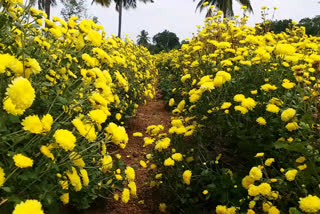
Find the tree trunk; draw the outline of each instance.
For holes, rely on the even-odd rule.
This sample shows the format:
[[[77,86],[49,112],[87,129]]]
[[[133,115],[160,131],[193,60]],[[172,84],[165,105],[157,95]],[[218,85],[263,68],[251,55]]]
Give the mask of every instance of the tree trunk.
[[[49,20],[50,18],[50,14],[51,0],[45,0],[45,11],[48,17]]]
[[[118,32],[118,36],[121,40],[121,34],[122,20],[122,9],[123,5],[122,0],[120,0],[119,3],[119,21]]]

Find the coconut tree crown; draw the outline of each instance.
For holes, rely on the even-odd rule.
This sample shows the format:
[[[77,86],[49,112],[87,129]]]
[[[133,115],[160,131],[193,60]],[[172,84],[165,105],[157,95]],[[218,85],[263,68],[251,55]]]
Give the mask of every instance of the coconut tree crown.
[[[224,12],[224,17],[230,17],[234,15],[233,8],[233,0],[193,0],[195,1],[199,1],[199,2],[196,9],[199,9],[200,11],[200,12],[208,8],[207,6],[213,5],[218,9]],[[250,0],[235,0],[238,2],[242,5],[247,7],[248,11],[252,12],[253,11]],[[211,10],[208,10],[206,17],[207,16],[211,16]],[[210,3],[206,6],[202,5],[206,2]]]

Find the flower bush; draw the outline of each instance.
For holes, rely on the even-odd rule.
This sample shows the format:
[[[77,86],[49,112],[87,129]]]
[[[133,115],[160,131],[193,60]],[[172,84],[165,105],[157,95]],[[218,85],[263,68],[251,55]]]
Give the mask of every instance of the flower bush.
[[[245,6],[242,18],[238,16],[232,20],[222,18],[222,12],[213,9],[213,16],[206,19],[204,28],[186,44],[182,45],[181,49],[157,55],[157,65],[160,71],[161,87],[173,115],[169,135],[170,145],[162,150],[155,149],[160,142],[156,142],[152,160],[163,175],[157,182],[166,197],[168,208],[175,210],[182,210],[188,213],[193,211],[207,213],[215,209],[217,213],[303,213],[315,213],[319,211],[319,115],[318,111],[319,107],[320,38],[306,35],[305,29],[294,24],[285,32],[278,34],[268,31],[269,22],[266,18],[268,8],[264,7],[262,12],[264,24],[251,27],[246,25],[248,17]],[[170,158],[175,153],[183,154],[183,161],[175,161]],[[270,158],[260,162],[265,154]],[[256,166],[252,168],[256,160]]]
[[[0,0],[0,149],[0,213],[16,213],[57,213],[58,203],[70,204],[78,208],[87,208],[92,201],[99,197],[106,197],[114,191],[121,190],[126,186],[132,190],[135,185],[132,167],[129,174],[125,172],[126,167],[117,151],[126,147],[128,140],[125,128],[125,121],[134,115],[140,103],[144,103],[155,94],[154,84],[157,73],[153,56],[143,47],[134,45],[128,38],[124,41],[114,37],[105,38],[103,27],[90,20],[77,21],[78,17],[71,17],[67,23],[56,16],[51,20],[46,19],[46,14],[27,5],[23,6],[22,1]],[[129,201],[130,192],[125,187],[124,202]]]

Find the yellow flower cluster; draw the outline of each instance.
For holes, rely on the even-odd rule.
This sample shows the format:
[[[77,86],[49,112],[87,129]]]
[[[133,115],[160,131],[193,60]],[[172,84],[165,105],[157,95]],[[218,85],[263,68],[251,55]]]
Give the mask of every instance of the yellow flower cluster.
[[[4,98],[3,103],[3,108],[9,113],[15,115],[22,115],[25,111],[27,109],[31,106],[35,98],[35,91],[32,86],[30,82],[26,79],[22,77],[17,77],[19,78],[14,79],[7,89],[7,97]]]
[[[190,185],[190,184],[192,173],[190,170],[185,170],[187,171],[184,171],[183,175],[183,179],[185,183],[185,184]]]
[[[37,134],[45,133],[50,132],[53,121],[52,115],[48,114],[44,116],[43,116],[41,120],[40,119],[37,115],[35,115],[29,116],[24,119],[21,124],[23,127],[23,129],[32,133]]]
[[[246,15],[247,7],[243,6],[243,17],[236,16],[232,19],[222,17],[223,11],[210,10],[203,29],[198,25],[199,32],[191,39],[187,39],[180,49],[156,55],[157,65],[160,70],[160,84],[172,113],[169,135],[157,142],[156,138],[145,138],[145,145],[156,143],[152,160],[156,162],[160,171],[155,178],[164,181],[156,184],[163,188],[178,180],[169,176],[162,179],[169,172],[183,174],[183,182],[189,186],[183,190],[188,195],[190,190],[194,193],[199,191],[198,203],[194,202],[196,207],[205,203],[209,208],[210,200],[215,203],[221,199],[209,194],[211,183],[200,178],[211,175],[213,180],[220,176],[230,175],[232,183],[236,180],[235,171],[240,165],[250,173],[242,179],[242,185],[248,192],[248,196],[236,201],[242,209],[244,203],[250,198],[248,210],[238,212],[257,213],[279,213],[285,211],[293,213],[296,208],[308,213],[318,212],[318,197],[316,187],[318,183],[313,178],[317,177],[318,169],[311,172],[310,165],[318,167],[318,143],[320,126],[318,111],[320,82],[319,78],[320,66],[320,37],[307,35],[305,27],[298,27],[294,21],[287,31],[277,34],[270,31],[270,22],[266,18],[268,7],[263,7],[262,17],[264,22],[253,27],[246,25],[248,16]],[[220,161],[221,155],[212,160],[214,152],[226,149],[240,156],[244,163],[232,164],[231,169],[225,172],[216,166]],[[247,168],[250,158],[262,148],[266,149],[255,157],[261,158],[261,164],[251,168]],[[216,213],[236,213],[235,209],[228,211],[228,206],[217,206]],[[293,162],[297,165],[284,169],[278,168],[280,164]],[[225,191],[214,183],[211,188],[220,193]],[[191,176],[199,178],[199,183],[193,185],[190,181]],[[236,184],[225,196],[232,194],[238,188]],[[263,159],[264,153],[269,154],[274,158]],[[238,157],[228,157],[237,163]],[[186,196],[181,201],[192,199]],[[195,150],[198,155],[191,155]],[[209,4],[203,0],[204,6]],[[297,198],[311,194],[304,198]]]
[[[300,209],[305,212],[308,213],[315,213],[319,211],[320,209],[320,198],[316,196],[308,195],[307,197],[301,198],[300,197],[299,205]]]
[[[2,168],[0,166],[0,187],[2,187],[5,181],[5,174]]]
[[[16,154],[18,155],[14,155],[13,158],[15,165],[20,168],[28,168],[33,166],[33,161],[32,159],[21,154]]]
[[[76,141],[76,137],[71,132],[67,130],[59,129],[60,130],[56,130],[53,136],[55,139],[56,143],[66,151],[72,151],[74,149]]]
[[[111,141],[115,144],[121,146],[119,147],[123,149],[126,147],[126,143],[127,145],[129,139],[127,134],[125,128],[121,126],[118,126],[114,123],[110,123],[106,129],[105,128],[106,134],[107,136],[111,136]]]
[[[1,150],[0,187],[5,183],[9,189],[14,185],[16,190],[4,193],[3,198],[9,198],[14,196],[23,202],[28,191],[28,197],[37,199],[45,193],[51,195],[51,204],[60,203],[67,204],[72,202],[82,208],[88,207],[90,202],[99,195],[107,196],[105,189],[114,190],[123,179],[125,171],[129,196],[135,197],[137,193],[133,168],[125,170],[125,166],[118,173],[114,166],[118,166],[122,155],[109,151],[116,149],[111,143],[124,150],[129,139],[125,127],[126,118],[135,116],[138,106],[154,96],[156,78],[158,74],[154,58],[145,47],[134,45],[130,39],[122,40],[113,36],[107,37],[103,27],[92,20],[81,20],[77,17],[71,17],[67,22],[56,16],[49,20],[44,12],[22,4],[22,0],[2,0],[0,4],[1,27],[0,36],[0,97],[1,101],[0,116],[1,141],[4,145]],[[164,127],[158,126],[149,131],[156,135]],[[125,190],[123,195],[124,201],[130,200]],[[78,192],[94,192],[95,196],[82,194]],[[31,213],[38,213],[36,209],[25,210]],[[51,183],[49,188],[41,183]],[[23,213],[22,209],[15,213]],[[78,197],[84,197],[82,201]]]
[[[12,214],[23,214],[27,213],[38,214],[44,214],[44,212],[42,208],[42,206],[40,202],[36,200],[27,200],[25,201],[20,203],[16,205],[14,210]]]

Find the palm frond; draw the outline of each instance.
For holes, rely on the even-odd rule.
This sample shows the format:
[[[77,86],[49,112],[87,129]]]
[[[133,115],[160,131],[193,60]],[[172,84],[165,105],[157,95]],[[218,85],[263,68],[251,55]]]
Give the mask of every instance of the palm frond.
[[[209,7],[207,6],[203,6],[203,3],[208,2],[210,6],[211,5],[214,5],[217,9],[222,11],[223,12],[225,17],[229,17],[234,15],[233,10],[233,0],[198,0],[198,3],[196,7],[196,11],[199,9],[201,13],[204,9],[208,9],[207,13],[206,16],[212,16],[212,11],[207,8]],[[248,11],[253,12],[253,9],[250,0],[235,0],[238,2],[242,5],[247,6],[248,10]],[[197,0],[193,0],[195,1]]]
[[[251,3],[251,1],[249,0],[237,0],[237,2],[238,2],[242,5],[247,6],[248,11],[253,13],[253,9]]]
[[[92,5],[94,3],[99,4],[104,7],[109,7],[111,3],[111,0],[92,0],[92,4],[91,2]]]

